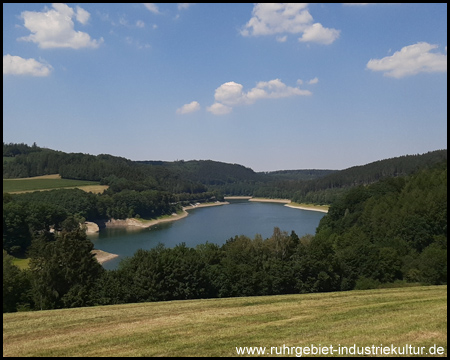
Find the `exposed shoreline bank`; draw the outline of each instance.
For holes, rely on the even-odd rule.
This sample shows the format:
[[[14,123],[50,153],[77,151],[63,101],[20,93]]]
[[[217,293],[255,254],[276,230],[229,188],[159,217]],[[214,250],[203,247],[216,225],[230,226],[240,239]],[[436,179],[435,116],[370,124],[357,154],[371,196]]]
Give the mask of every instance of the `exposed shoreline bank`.
[[[255,198],[253,197],[249,199],[249,201],[256,202],[266,202],[279,203],[283,203],[287,204],[291,203],[291,200],[287,199],[280,199],[262,198]]]
[[[284,203],[286,207],[294,208],[304,210],[317,211],[327,213],[328,211],[328,206],[321,205],[317,205],[301,203],[295,203],[288,199],[279,199],[263,198],[247,196],[232,196],[228,197],[225,197],[225,199],[230,200],[246,200],[254,202],[265,202],[280,203]]]
[[[101,264],[102,264],[107,261],[111,260],[119,256],[119,255],[106,252],[101,250],[95,249],[90,252],[95,255],[95,257],[97,261]]]
[[[177,214],[173,213],[170,217],[165,217],[158,219],[149,220],[145,220],[127,219],[128,220],[132,220],[132,223],[129,224],[129,226],[136,226],[146,228],[156,225],[160,223],[175,221],[184,218],[188,215],[188,210],[197,209],[197,208],[217,206],[229,204],[229,202],[220,202],[219,201],[212,203],[207,203],[201,204],[199,203],[188,206],[182,208],[182,213]]]
[[[311,205],[306,205],[308,206],[301,204],[285,204],[286,208],[287,207],[304,210],[317,211],[321,212],[328,213],[328,208],[324,207],[325,206]]]
[[[178,214],[174,213],[170,216],[166,216],[158,219],[146,220],[139,220],[135,218],[131,218],[120,220],[112,219],[105,223],[105,227],[125,227],[148,228],[161,223],[175,221],[184,218],[188,215],[188,210],[204,207],[216,206],[229,204],[229,202],[217,202],[219,201],[213,203],[195,204],[182,208],[182,212]],[[92,252],[97,260],[101,264],[115,258],[120,255],[105,252],[101,250],[93,250]],[[99,232],[99,225],[93,222],[86,222],[86,234],[95,234]]]

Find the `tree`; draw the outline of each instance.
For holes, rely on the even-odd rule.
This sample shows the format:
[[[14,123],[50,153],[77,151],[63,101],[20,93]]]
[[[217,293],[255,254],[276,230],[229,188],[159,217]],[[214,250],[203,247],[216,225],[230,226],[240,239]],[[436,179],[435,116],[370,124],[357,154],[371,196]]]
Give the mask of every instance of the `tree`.
[[[65,229],[55,235],[47,232],[41,233],[37,238],[33,240],[30,252],[30,266],[32,277],[32,288],[34,300],[38,309],[50,309],[72,307],[89,306],[95,303],[94,296],[95,284],[104,270],[96,260],[91,252],[93,245],[87,238],[84,230],[72,226],[74,222],[69,220],[64,223]]]
[[[12,263],[13,257],[9,255],[3,249],[3,312],[13,312],[17,311],[19,306],[25,306],[30,300],[27,296],[30,285],[25,272]]]

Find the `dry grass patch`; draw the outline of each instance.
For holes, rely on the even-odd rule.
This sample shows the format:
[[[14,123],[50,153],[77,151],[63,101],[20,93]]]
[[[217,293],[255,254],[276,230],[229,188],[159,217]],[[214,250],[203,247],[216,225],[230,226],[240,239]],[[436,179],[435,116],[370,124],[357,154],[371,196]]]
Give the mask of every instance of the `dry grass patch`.
[[[95,194],[103,193],[109,186],[107,185],[89,185],[85,186],[80,186],[76,187],[86,192],[91,192]]]

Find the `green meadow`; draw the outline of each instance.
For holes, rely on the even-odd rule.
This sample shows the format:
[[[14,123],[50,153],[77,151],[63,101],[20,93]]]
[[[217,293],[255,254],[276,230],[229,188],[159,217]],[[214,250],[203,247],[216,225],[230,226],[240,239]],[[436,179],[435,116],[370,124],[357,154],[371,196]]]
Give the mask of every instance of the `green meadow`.
[[[291,352],[300,347],[331,347],[349,352],[353,346],[374,348],[409,347],[408,351],[421,350],[424,356],[447,356],[447,286],[442,285],[327,293],[176,301],[131,304],[3,314],[3,356],[127,356],[239,356],[236,347],[259,347],[266,352],[261,356],[274,355],[297,356]]]
[[[65,188],[76,188],[97,187],[101,187],[106,188],[95,181],[89,181],[65,179],[61,179],[58,175],[51,175],[47,176],[42,176],[29,178],[13,179],[3,179],[3,192],[14,193],[26,192],[35,191],[56,189]]]

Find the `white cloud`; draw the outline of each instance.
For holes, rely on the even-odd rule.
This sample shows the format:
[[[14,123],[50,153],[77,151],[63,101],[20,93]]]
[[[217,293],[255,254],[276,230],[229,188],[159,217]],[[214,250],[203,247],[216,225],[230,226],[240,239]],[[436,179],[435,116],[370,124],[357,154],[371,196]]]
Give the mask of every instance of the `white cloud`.
[[[274,79],[267,82],[259,82],[256,87],[250,90],[247,94],[247,98],[252,102],[260,99],[267,98],[281,98],[295,96],[306,96],[311,95],[311,92],[307,90],[302,90],[296,87],[291,87],[286,85],[278,79]]]
[[[310,84],[315,84],[319,82],[319,79],[316,77],[314,78],[310,80],[309,80],[308,84],[312,85]]]
[[[278,79],[274,79],[266,82],[262,81],[258,82],[256,86],[247,92],[243,92],[243,85],[232,81],[223,84],[215,90],[215,104],[208,108],[209,111],[215,114],[223,114],[228,113],[232,110],[231,106],[242,105],[249,105],[261,99],[271,99],[295,96],[306,96],[311,95],[311,92],[307,90],[303,90],[297,87],[292,87],[288,86]]]
[[[258,3],[260,4],[255,4],[252,12],[253,16],[244,27],[241,33],[244,36],[270,35],[282,33],[298,33],[303,31],[312,20],[312,18],[307,9],[307,4],[295,3],[284,4],[282,3]]]
[[[421,72],[447,72],[447,55],[440,53],[432,53],[429,51],[435,49],[439,46],[429,44],[425,42],[420,42],[416,44],[403,47],[400,51],[395,52],[392,56],[385,57],[381,59],[372,59],[366,64],[367,68],[373,71],[380,71],[384,72],[384,76],[399,78],[407,76],[415,75]]]
[[[314,42],[321,43],[327,45],[332,43],[340,36],[340,31],[335,29],[324,28],[320,23],[316,23],[304,30],[302,37],[298,39],[301,42]]]
[[[215,103],[209,107],[207,107],[207,110],[215,115],[222,115],[230,113],[232,110],[232,108],[227,106],[220,103]]]
[[[56,3],[52,5],[54,9],[43,12],[24,11],[20,14],[24,21],[24,26],[33,34],[19,39],[37,43],[40,48],[70,48],[77,49],[86,47],[97,48],[103,41],[103,37],[99,40],[91,40],[90,36],[84,32],[74,30],[74,23],[71,18],[75,17],[80,23],[85,24],[89,18],[89,13],[78,6],[76,14],[72,8],[64,4]]]
[[[317,42],[324,44],[330,44],[338,38],[340,30],[325,28],[319,23],[313,24],[313,18],[307,8],[309,4],[301,3],[260,3],[254,5],[252,13],[253,17],[246,24],[241,31],[241,36],[253,36],[283,34],[303,34],[299,41]],[[277,40],[282,42],[286,41],[286,35],[282,36],[278,36]]]
[[[76,20],[80,22],[81,24],[85,25],[88,21],[90,17],[90,13],[78,6],[77,7]]]
[[[156,4],[154,3],[143,3],[144,6],[150,11],[156,14],[159,14],[160,13],[158,8]]]
[[[136,21],[136,26],[140,28],[144,28],[145,27],[145,23],[143,21],[139,20]]]
[[[223,84],[215,90],[215,98],[216,102],[219,102],[228,105],[234,105],[245,102],[245,96],[242,91],[243,87],[242,85],[234,82],[228,82]]]
[[[191,103],[183,105],[182,107],[176,110],[176,113],[179,114],[185,114],[194,112],[200,110],[200,104],[196,101],[192,101]]]
[[[32,58],[28,59],[23,58],[18,56],[12,56],[8,54],[3,56],[3,75],[18,75],[43,76],[48,76],[53,68],[50,65],[41,63]]]

